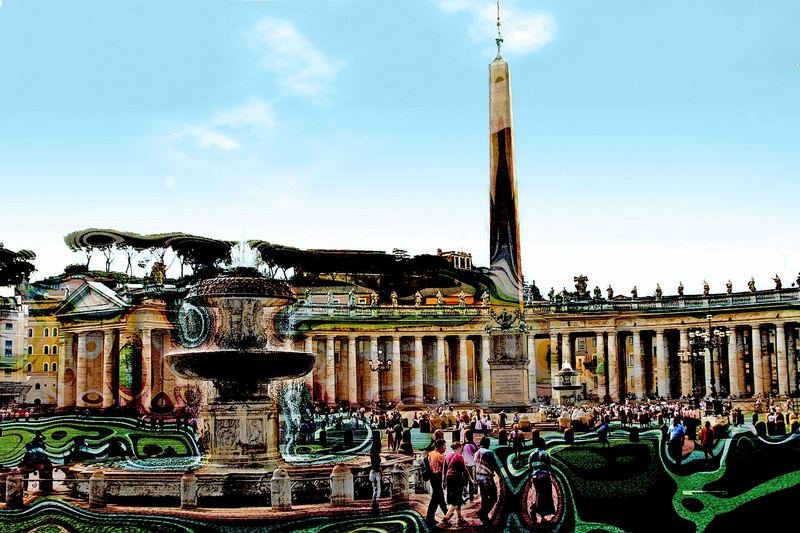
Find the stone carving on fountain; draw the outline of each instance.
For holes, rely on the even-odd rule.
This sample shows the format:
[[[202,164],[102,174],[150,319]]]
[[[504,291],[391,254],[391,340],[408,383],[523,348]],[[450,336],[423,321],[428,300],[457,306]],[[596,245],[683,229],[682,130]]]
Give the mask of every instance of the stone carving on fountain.
[[[212,464],[224,466],[274,468],[280,463],[278,444],[278,412],[275,401],[268,395],[270,381],[296,378],[307,374],[315,365],[316,355],[309,353],[282,349],[283,336],[276,324],[276,315],[295,300],[288,286],[281,281],[264,278],[256,268],[239,267],[210,279],[204,280],[189,291],[178,312],[178,337],[183,349],[167,355],[169,363],[178,375],[190,379],[210,381],[213,386],[213,393],[203,413],[205,425],[208,429],[209,457]]]

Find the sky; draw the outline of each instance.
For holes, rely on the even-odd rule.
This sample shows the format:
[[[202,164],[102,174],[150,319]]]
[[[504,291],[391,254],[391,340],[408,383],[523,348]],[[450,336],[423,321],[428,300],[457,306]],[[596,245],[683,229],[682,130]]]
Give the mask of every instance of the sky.
[[[257,239],[304,248],[404,249],[413,254],[459,249],[473,254],[475,264],[488,266],[489,191],[488,66],[496,54],[494,0],[170,0],[2,0],[0,7],[0,175],[2,218],[0,240],[10,249],[29,248],[37,253],[35,279],[61,272],[66,264],[83,260],[64,245],[63,235],[83,228],[111,228],[145,234],[176,231],[232,240]],[[657,282],[670,295],[681,280],[688,294],[701,292],[704,278],[719,293],[729,277],[739,292],[753,274],[758,288],[769,288],[776,272],[789,287],[800,273],[798,178],[800,174],[800,3],[795,0],[617,2],[503,0],[503,56],[511,67],[523,271],[543,291],[573,287],[573,275],[586,274],[590,283],[626,295],[635,284],[641,296],[653,294]],[[103,268],[99,254],[92,266]]]

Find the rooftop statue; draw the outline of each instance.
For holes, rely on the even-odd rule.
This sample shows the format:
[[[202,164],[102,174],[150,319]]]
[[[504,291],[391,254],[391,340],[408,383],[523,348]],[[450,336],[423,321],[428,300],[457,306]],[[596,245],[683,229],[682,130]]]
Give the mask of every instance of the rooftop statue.
[[[555,297],[555,292],[553,287],[552,286],[550,290],[548,293],[548,298],[550,302],[554,301]]]
[[[422,297],[420,292],[416,290],[415,295],[415,307],[420,307],[420,306],[422,302]]]
[[[437,290],[436,297],[437,304],[438,306],[442,306],[444,303],[444,299],[441,290]]]
[[[394,308],[398,307],[398,296],[396,292],[394,291],[392,291],[390,296],[392,305]]]
[[[681,280],[678,286],[677,290],[679,298],[684,296],[684,287]]]
[[[730,278],[726,284],[726,292],[727,294],[731,294],[732,292],[732,283]]]
[[[638,297],[638,291],[637,286],[634,286],[631,291],[632,299],[637,299]]]
[[[754,279],[754,278],[751,274],[751,277],[749,281],[748,282],[748,288],[750,291],[751,292],[756,292],[756,287]]]
[[[601,289],[596,285],[593,291],[593,296],[595,300],[600,300],[601,298]]]
[[[482,304],[484,307],[488,307],[490,302],[490,296],[487,290],[482,294],[481,298]]]
[[[578,294],[577,294],[579,298],[583,297],[586,292],[588,279],[589,278],[582,274],[574,277],[575,287]]]
[[[657,283],[657,285],[655,291],[655,295],[657,299],[660,299],[662,297],[663,293],[662,288],[661,290],[660,284]]]
[[[710,288],[709,285],[706,280],[704,280],[703,285],[703,294],[704,296],[708,296],[710,292]]]
[[[609,285],[606,290],[607,292],[607,298],[608,300],[612,300],[614,295],[614,293],[613,289],[611,285]]]
[[[775,289],[777,290],[781,290],[782,288],[782,282],[778,274],[776,273],[775,278],[774,276],[773,280],[775,283]]]

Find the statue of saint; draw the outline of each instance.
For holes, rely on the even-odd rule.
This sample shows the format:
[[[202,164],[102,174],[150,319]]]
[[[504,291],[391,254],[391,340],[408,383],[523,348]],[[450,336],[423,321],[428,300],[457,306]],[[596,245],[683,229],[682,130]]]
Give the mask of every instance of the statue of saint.
[[[684,287],[681,280],[679,283],[677,290],[679,298],[684,296]]]
[[[580,299],[586,292],[588,278],[582,274],[574,277],[575,287],[578,294],[577,294]]]
[[[772,278],[775,283],[775,290],[781,290],[782,288],[782,282],[777,272],[774,278]]]
[[[327,294],[327,305],[329,306],[334,305],[335,302],[334,299],[332,291],[329,290]]]
[[[638,297],[638,291],[637,286],[634,286],[631,290],[632,299],[637,299]]]
[[[613,289],[611,285],[609,285],[606,290],[607,294],[607,298],[608,300],[612,300],[614,295],[614,293]]]
[[[442,306],[444,303],[444,299],[441,290],[437,290],[436,297],[437,304],[438,306]]]
[[[415,295],[415,307],[420,307],[422,302],[422,297],[420,292],[416,290]]]
[[[312,303],[311,300],[311,293],[310,289],[306,289],[304,292],[304,299],[305,303],[309,304]]]
[[[730,279],[729,279],[726,284],[726,293],[728,294],[732,294],[732,283]]]
[[[548,293],[548,297],[550,302],[554,301],[555,297],[555,292],[553,287],[552,286],[550,290]]]
[[[596,285],[593,291],[593,296],[595,300],[600,300],[601,298],[601,289]]]
[[[392,291],[390,296],[392,305],[395,308],[399,307],[398,306],[398,296],[396,292]]]
[[[661,288],[659,283],[658,282],[655,291],[655,295],[657,299],[658,299],[662,298],[663,292]]]
[[[704,280],[703,285],[703,294],[704,296],[708,296],[710,292],[710,288],[709,285],[706,280]]]
[[[377,292],[373,291],[370,296],[371,300],[371,305],[374,307],[378,305],[378,296]]]
[[[487,290],[482,294],[481,299],[483,307],[488,307],[490,303],[490,296]]]
[[[463,307],[465,304],[466,293],[462,290],[458,293],[458,296],[459,306]]]
[[[351,289],[348,294],[348,307],[352,308],[355,307],[356,303],[356,298],[355,294],[354,289]]]
[[[751,274],[751,277],[749,281],[748,282],[748,288],[752,293],[756,292],[756,287],[754,279],[754,278]]]
[[[157,261],[153,263],[151,271],[151,278],[154,285],[159,286],[163,286],[165,279],[166,266],[162,261]]]

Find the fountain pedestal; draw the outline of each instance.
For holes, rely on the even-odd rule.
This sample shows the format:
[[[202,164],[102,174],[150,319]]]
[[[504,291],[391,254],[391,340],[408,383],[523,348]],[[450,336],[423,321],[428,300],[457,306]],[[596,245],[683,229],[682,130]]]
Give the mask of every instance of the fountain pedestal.
[[[278,449],[279,436],[278,411],[275,401],[270,400],[241,402],[213,401],[209,403],[204,414],[208,429],[209,459],[212,464],[223,464],[227,466],[254,467],[272,470],[280,464],[280,455]]]

